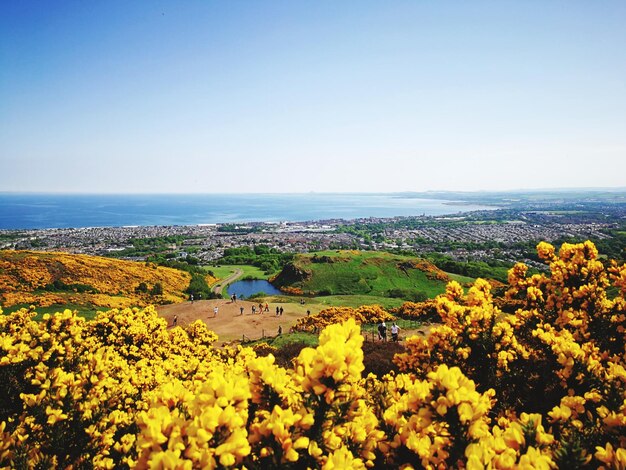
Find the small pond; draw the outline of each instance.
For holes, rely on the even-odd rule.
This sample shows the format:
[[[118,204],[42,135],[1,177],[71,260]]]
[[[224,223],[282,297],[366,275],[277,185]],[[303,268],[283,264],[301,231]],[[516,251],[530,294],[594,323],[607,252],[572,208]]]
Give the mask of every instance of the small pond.
[[[236,294],[238,298],[247,298],[251,295],[261,292],[263,292],[268,295],[285,295],[266,280],[240,280],[242,281],[237,281],[231,284],[226,288],[229,295]]]

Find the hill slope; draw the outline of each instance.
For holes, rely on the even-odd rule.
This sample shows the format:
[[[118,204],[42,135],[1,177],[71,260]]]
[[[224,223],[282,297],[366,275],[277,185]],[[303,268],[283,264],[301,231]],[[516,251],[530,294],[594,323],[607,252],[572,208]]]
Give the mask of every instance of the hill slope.
[[[450,280],[446,274],[427,261],[418,258],[379,252],[338,251],[327,251],[310,254],[297,255],[272,281],[277,286],[287,290],[301,290],[303,294],[324,295],[348,295],[361,294],[375,296],[407,298],[416,297],[431,297],[444,292],[446,283]]]
[[[179,302],[185,300],[186,296],[183,292],[189,285],[191,275],[183,271],[142,263],[91,256],[56,253],[25,251],[7,251],[0,251],[0,305],[7,307],[18,304],[31,304],[43,306],[68,304],[89,305],[117,308],[132,306],[143,306],[148,304]],[[140,283],[145,283],[146,292],[135,292]],[[157,284],[161,286],[162,294],[158,292]]]

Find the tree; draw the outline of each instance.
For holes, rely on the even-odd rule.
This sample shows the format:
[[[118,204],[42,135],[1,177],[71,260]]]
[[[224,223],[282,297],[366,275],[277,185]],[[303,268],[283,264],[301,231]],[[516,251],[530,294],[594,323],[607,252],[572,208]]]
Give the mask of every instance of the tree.
[[[155,296],[164,294],[163,293],[163,288],[161,283],[159,282],[157,282],[152,288],[150,292],[150,295]]]
[[[146,283],[144,282],[142,282],[136,287],[135,292],[138,293],[147,293],[148,291],[148,287]]]

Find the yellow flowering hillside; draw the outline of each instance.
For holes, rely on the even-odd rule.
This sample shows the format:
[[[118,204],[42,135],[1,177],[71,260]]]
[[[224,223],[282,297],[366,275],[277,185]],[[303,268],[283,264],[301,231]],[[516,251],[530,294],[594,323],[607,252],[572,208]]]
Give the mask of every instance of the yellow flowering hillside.
[[[187,298],[183,292],[189,285],[190,274],[178,270],[135,262],[118,260],[101,257],[71,254],[5,250],[0,252],[0,303],[6,307],[18,304],[32,304],[42,306],[72,303],[121,308],[132,306],[142,306],[156,302],[178,302]],[[162,288],[154,296],[149,293],[157,284]],[[143,283],[146,289],[136,289]]]
[[[392,321],[395,317],[377,305],[365,305],[357,308],[347,307],[330,307],[323,310],[316,314],[298,319],[293,328],[299,331],[318,331],[330,325],[343,322],[349,319],[354,319],[357,324],[374,323],[378,323],[382,321]]]
[[[251,348],[217,350],[212,345],[217,338],[200,322],[169,329],[153,308],[103,312],[89,322],[68,311],[34,322],[26,309],[0,318],[0,467],[23,468],[260,468],[468,468],[599,468],[623,469],[626,465],[626,300],[626,266],[602,264],[592,243],[562,246],[558,255],[550,245],[539,244],[539,255],[549,263],[551,273],[527,277],[523,264],[511,270],[508,298],[521,304],[515,315],[502,313],[491,296],[489,283],[480,280],[465,294],[458,284],[452,283],[435,302],[442,323],[427,337],[409,339],[406,353],[396,358],[403,372],[382,377],[363,376],[363,337],[354,318],[327,327],[320,335],[318,348],[304,348],[289,369],[277,366],[272,355],[259,358]]]

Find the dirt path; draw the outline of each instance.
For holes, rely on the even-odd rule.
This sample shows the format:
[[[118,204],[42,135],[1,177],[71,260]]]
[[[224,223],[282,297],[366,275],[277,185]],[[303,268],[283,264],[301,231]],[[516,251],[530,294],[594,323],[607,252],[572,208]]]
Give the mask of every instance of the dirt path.
[[[279,302],[268,296],[269,311],[259,315],[259,301],[255,302],[238,300],[235,302],[225,299],[204,300],[157,306],[158,313],[167,320],[169,326],[173,327],[173,317],[177,315],[177,324],[183,326],[199,319],[206,323],[209,329],[215,332],[219,336],[218,345],[244,339],[249,340],[277,336],[279,325],[286,334],[298,319],[307,315],[307,309],[314,315],[327,306],[319,304],[302,304],[289,302]],[[402,341],[416,334],[421,336],[428,335],[431,325],[424,325],[416,329],[401,329],[400,334]],[[283,316],[276,316],[276,307],[283,307]],[[372,337],[372,332],[365,333],[368,340]],[[251,310],[254,304],[257,313],[253,315]],[[216,306],[218,310],[217,315],[213,312]],[[240,310],[243,306],[243,316]],[[263,298],[263,306],[266,304]]]
[[[156,307],[160,315],[167,319],[169,325],[173,326],[173,317],[177,315],[177,324],[182,326],[199,319],[205,322],[211,330],[215,332],[219,338],[218,344],[235,340],[241,340],[245,334],[246,339],[258,339],[264,336],[276,336],[280,325],[283,332],[287,333],[296,320],[306,314],[299,305],[291,303],[269,303],[269,312],[258,314],[259,306],[258,302],[242,301],[233,302],[225,299],[215,299],[160,306]],[[283,316],[276,316],[276,306],[284,308]],[[256,307],[257,313],[252,315],[252,305]],[[218,314],[214,314],[214,307],[218,307]],[[244,311],[243,316],[240,310],[243,306]]]
[[[216,284],[212,287],[212,291],[217,294],[221,295],[223,289],[243,275],[243,271],[237,267],[234,272],[229,276]]]

